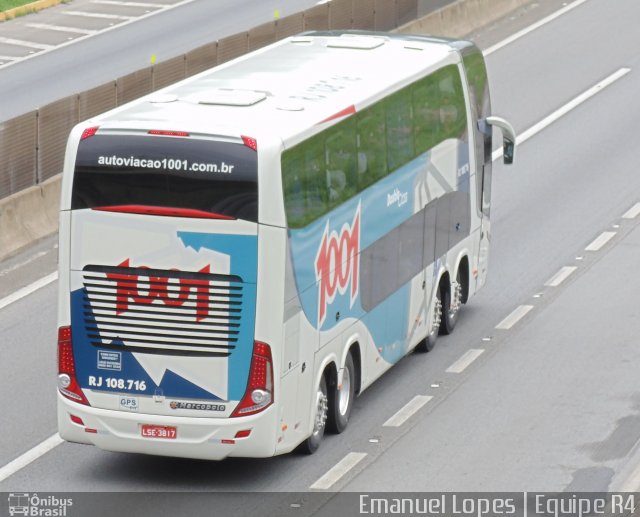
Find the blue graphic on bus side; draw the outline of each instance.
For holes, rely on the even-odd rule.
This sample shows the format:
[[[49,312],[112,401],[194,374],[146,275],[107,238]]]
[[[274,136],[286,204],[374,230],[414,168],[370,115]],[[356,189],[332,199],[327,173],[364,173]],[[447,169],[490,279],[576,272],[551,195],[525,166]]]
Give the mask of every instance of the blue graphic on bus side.
[[[440,192],[456,191],[470,193],[470,174],[468,144],[458,140],[453,156],[456,176],[443,178],[437,171],[433,172],[432,151],[428,151],[364,190],[356,197],[338,206],[323,217],[302,228],[289,230],[289,239],[294,276],[304,315],[310,324],[321,332],[325,332],[337,326],[346,318],[361,319],[369,331],[377,348],[385,360],[394,363],[405,354],[408,324],[407,317],[411,290],[410,281],[389,293],[383,301],[367,311],[363,308],[362,293],[362,252],[408,220],[429,202],[428,179],[439,184]],[[421,189],[428,194],[426,199],[417,198]]]

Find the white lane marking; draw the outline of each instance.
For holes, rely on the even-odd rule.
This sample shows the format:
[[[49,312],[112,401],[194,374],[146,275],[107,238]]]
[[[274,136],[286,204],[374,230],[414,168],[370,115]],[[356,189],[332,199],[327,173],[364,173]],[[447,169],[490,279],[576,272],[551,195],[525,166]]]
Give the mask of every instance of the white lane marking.
[[[63,443],[63,441],[57,433],[56,433],[28,451],[1,468],[0,469],[0,483],[42,456],[59,445]]]
[[[573,273],[577,270],[577,266],[564,266],[551,278],[543,285],[550,287],[557,287]]]
[[[484,55],[489,55],[519,39],[524,36],[533,31],[563,15],[568,12],[586,2],[588,0],[577,0],[552,14],[546,17],[518,32],[510,36],[504,40],[490,47],[484,51]]]
[[[384,423],[382,427],[399,427],[403,424],[420,409],[434,397],[431,396],[417,395]]]
[[[626,212],[622,216],[623,219],[633,219],[637,217],[640,213],[640,202],[638,202]]]
[[[509,330],[534,307],[530,305],[522,305],[518,307],[495,327],[496,329]]]
[[[94,18],[104,19],[121,20],[131,20],[137,17],[111,14],[99,13],[94,13],[79,11],[66,11],[62,13],[66,15]]]
[[[36,281],[29,285],[22,288],[8,296],[0,300],[0,310],[17,301],[50,284],[58,279],[58,273],[55,272]]]
[[[55,31],[73,33],[84,34],[89,35],[98,32],[97,30],[84,29],[72,27],[55,25],[46,24],[38,23],[28,23],[24,25],[31,28]]]
[[[0,55],[0,61],[14,61],[20,59],[19,57],[13,56],[4,56]]]
[[[313,489],[325,490],[330,488],[362,460],[366,457],[367,453],[362,453],[350,452],[338,463],[333,467],[324,475],[311,485],[310,488]]]
[[[598,251],[612,239],[616,234],[616,232],[606,231],[601,234],[585,248],[585,251]]]
[[[630,68],[623,67],[590,88],[528,129],[517,136],[517,144],[520,145],[539,132],[586,101],[630,72]],[[494,161],[498,159],[502,156],[502,147],[493,152],[492,157]]]
[[[0,271],[0,277],[4,276],[9,273],[20,268],[25,266],[50,252],[50,250],[46,251],[41,251],[37,253],[25,260],[8,268],[4,269]]]
[[[470,349],[461,357],[446,370],[447,373],[461,373],[481,355],[485,350],[483,349]]]
[[[92,3],[99,4],[111,5],[124,6],[138,7],[149,8],[162,8],[166,7],[166,4],[149,3],[141,2],[135,2],[112,0],[91,0]]]
[[[22,40],[4,37],[0,37],[0,43],[2,43],[16,46],[20,46],[30,48],[34,48],[40,50],[48,50],[54,48],[54,46],[46,44],[38,43]]]

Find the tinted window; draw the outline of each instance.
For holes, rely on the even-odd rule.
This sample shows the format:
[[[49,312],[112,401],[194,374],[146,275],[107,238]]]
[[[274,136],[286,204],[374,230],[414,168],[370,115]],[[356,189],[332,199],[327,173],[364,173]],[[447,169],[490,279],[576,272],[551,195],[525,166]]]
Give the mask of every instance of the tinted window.
[[[482,120],[490,115],[491,109],[487,72],[483,56],[476,50],[464,55],[464,61],[471,99],[476,121],[475,127],[476,137],[476,154],[478,158],[477,169],[480,178],[478,192],[478,203],[485,215],[490,216],[492,163],[492,128]]]
[[[358,170],[358,186],[362,190],[385,176],[388,170],[387,165],[387,149],[386,145],[380,145],[386,132],[384,107],[381,102],[367,109],[357,117]]]
[[[415,157],[413,142],[413,127],[411,105],[411,95],[409,89],[405,88],[395,94],[385,101],[386,125],[386,141],[388,161],[388,167],[390,171],[394,171]]]
[[[357,161],[355,120],[351,118],[329,129],[325,136],[326,164],[326,179],[329,192],[329,203],[332,208],[351,198],[358,192],[356,170]]]
[[[440,143],[451,138],[466,140],[467,119],[465,102],[460,75],[457,66],[449,65],[391,95],[288,150],[282,156],[282,171],[286,212],[289,228],[301,228],[317,219],[335,207]]]
[[[194,209],[257,222],[257,156],[255,151],[242,144],[187,138],[117,135],[96,135],[80,142],[77,157],[73,188],[72,209],[136,205]]]
[[[302,227],[314,220],[329,210],[328,194],[325,165],[325,153],[324,142],[321,138],[315,137],[306,142],[304,146],[298,146],[283,156],[283,170],[287,170],[283,177],[283,184],[287,206],[288,224],[293,227]]]
[[[448,66],[434,74],[433,79],[437,81],[440,111],[440,135],[439,142],[449,138],[462,138],[467,128],[466,109],[462,85],[459,73],[456,67],[452,66]]]
[[[436,145],[439,141],[441,132],[440,127],[440,110],[438,88],[437,83],[429,78],[416,84],[412,91],[413,96],[412,100],[414,116],[414,131],[416,151],[420,153],[427,151]]]

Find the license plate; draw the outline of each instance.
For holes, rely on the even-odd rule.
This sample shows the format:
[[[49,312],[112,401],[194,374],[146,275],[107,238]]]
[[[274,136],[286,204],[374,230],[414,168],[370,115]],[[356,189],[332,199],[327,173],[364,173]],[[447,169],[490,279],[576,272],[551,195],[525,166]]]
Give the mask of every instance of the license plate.
[[[141,427],[141,436],[150,438],[171,439],[175,439],[177,436],[177,428],[174,426],[165,426],[157,425],[143,424]]]

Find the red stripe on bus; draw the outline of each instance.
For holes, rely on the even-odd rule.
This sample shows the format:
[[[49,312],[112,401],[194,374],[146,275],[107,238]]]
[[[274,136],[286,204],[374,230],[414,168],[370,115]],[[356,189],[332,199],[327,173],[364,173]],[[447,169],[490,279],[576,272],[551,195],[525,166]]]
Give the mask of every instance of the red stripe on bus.
[[[320,124],[348,116],[356,113],[356,109],[354,105],[352,105],[348,107],[321,121]]]
[[[196,218],[232,220],[236,218],[220,214],[194,209],[164,207],[140,205],[122,205],[118,206],[94,207],[93,210],[134,214],[151,215],[173,217]]]

